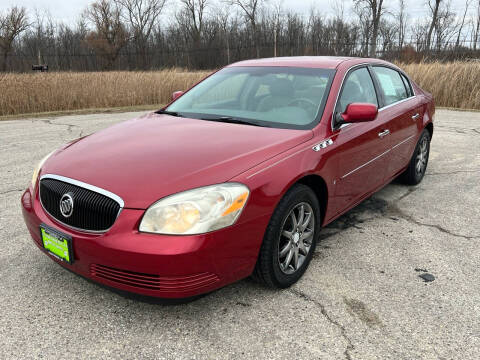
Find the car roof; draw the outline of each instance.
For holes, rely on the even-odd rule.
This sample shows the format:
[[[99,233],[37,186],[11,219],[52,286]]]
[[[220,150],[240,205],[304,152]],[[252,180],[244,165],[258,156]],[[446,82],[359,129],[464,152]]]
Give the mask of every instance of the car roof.
[[[247,60],[234,63],[228,66],[229,67],[251,66],[280,67],[293,67],[314,68],[335,69],[342,63],[348,61],[354,63],[358,62],[359,63],[386,63],[383,61],[378,59],[351,57],[342,57],[320,56],[298,56],[296,57],[283,57],[267,58]]]

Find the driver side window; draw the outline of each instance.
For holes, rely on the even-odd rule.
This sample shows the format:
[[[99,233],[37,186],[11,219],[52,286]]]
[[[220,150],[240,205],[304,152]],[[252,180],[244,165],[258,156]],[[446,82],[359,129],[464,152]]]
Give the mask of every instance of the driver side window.
[[[352,103],[369,103],[378,107],[378,102],[373,81],[367,68],[365,67],[352,71],[348,76],[343,86],[341,95],[338,102],[336,112],[344,113],[348,105]]]

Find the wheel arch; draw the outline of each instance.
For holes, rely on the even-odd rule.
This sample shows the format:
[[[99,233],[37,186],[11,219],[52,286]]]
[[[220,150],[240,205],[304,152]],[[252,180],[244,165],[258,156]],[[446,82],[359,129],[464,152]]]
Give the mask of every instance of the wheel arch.
[[[434,123],[430,122],[425,125],[425,128],[429,133],[431,139],[433,136],[433,124]]]
[[[304,176],[300,178],[293,184],[288,188],[290,188],[296,184],[302,184],[310,187],[315,194],[318,200],[320,205],[321,215],[321,223],[323,223],[325,219],[326,211],[328,204],[328,188],[326,183],[324,179],[320,175],[314,174],[310,174]]]

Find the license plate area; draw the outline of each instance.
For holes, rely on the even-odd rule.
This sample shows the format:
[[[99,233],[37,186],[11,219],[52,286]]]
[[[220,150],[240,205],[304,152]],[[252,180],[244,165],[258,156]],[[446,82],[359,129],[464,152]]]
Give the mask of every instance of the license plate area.
[[[40,224],[40,232],[43,248],[52,255],[58,259],[67,263],[72,264],[74,260],[73,248],[72,243],[72,237],[61,232],[45,224]]]

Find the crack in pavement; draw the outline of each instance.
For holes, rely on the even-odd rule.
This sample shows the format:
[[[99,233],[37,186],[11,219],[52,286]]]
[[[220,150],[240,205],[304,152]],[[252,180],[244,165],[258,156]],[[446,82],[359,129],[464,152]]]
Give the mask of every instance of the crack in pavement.
[[[461,173],[473,173],[480,172],[480,169],[476,169],[478,170],[459,170],[448,172],[427,173],[424,174],[427,175],[434,176],[437,175],[447,175]]]
[[[324,228],[319,237],[319,241],[322,241],[340,233],[344,230],[354,227],[354,228],[362,230],[363,228],[357,225],[360,224],[370,222],[380,217],[398,220],[395,216],[413,224],[426,227],[435,228],[440,231],[449,235],[470,240],[480,238],[480,235],[465,235],[453,232],[439,225],[426,223],[416,219],[411,215],[407,214],[399,208],[396,204],[421,188],[417,186],[409,189],[404,194],[390,202],[373,196],[360,204]],[[362,218],[358,216],[367,211],[374,212],[373,216]],[[337,230],[328,232],[324,230]]]
[[[425,223],[418,220],[413,217],[413,216],[406,214],[395,205],[393,204],[387,209],[388,215],[394,214],[398,216],[403,219],[414,224],[427,227],[434,228],[442,232],[455,237],[463,238],[469,240],[476,239],[480,238],[480,235],[471,236],[455,233],[441,226],[441,225]]]
[[[0,195],[4,195],[10,193],[17,192],[21,192],[25,190],[23,189],[10,189],[12,190],[3,191],[5,192],[0,192]]]
[[[329,322],[340,330],[341,335],[345,340],[347,342],[347,346],[344,352],[344,355],[347,360],[352,360],[350,352],[355,349],[352,340],[348,336],[346,332],[346,328],[342,324],[335,320],[328,314],[324,305],[303,292],[299,290],[290,288],[287,291],[296,296],[301,298],[306,301],[310,302],[320,308],[321,313],[325,318]]]
[[[448,132],[453,132],[461,134],[467,134],[470,132],[472,132],[476,134],[480,134],[480,131],[476,128],[463,128],[451,126],[438,126],[438,125],[434,128]]]
[[[71,133],[73,132],[73,128],[77,128],[80,130],[80,134],[79,137],[82,137],[83,133],[83,127],[82,129],[79,125],[63,123],[53,122],[51,121],[55,119],[44,119],[40,121],[50,125],[62,126],[66,126],[69,133]]]
[[[439,225],[433,224],[424,223],[416,219],[412,216],[407,214],[398,208],[396,203],[407,197],[420,188],[421,187],[417,186],[413,188],[410,188],[406,193],[397,199],[394,200],[394,203],[389,203],[384,209],[380,210],[382,217],[391,217],[391,215],[396,215],[405,220],[413,223],[420,226],[431,227],[435,228],[440,231],[455,237],[463,238],[468,240],[480,238],[480,235],[476,235],[472,236],[458,234],[451,231]],[[430,175],[436,175],[441,173],[434,173]],[[475,172],[480,171],[480,170],[470,171]],[[458,172],[464,172],[463,170]],[[465,172],[470,172],[469,170]]]

